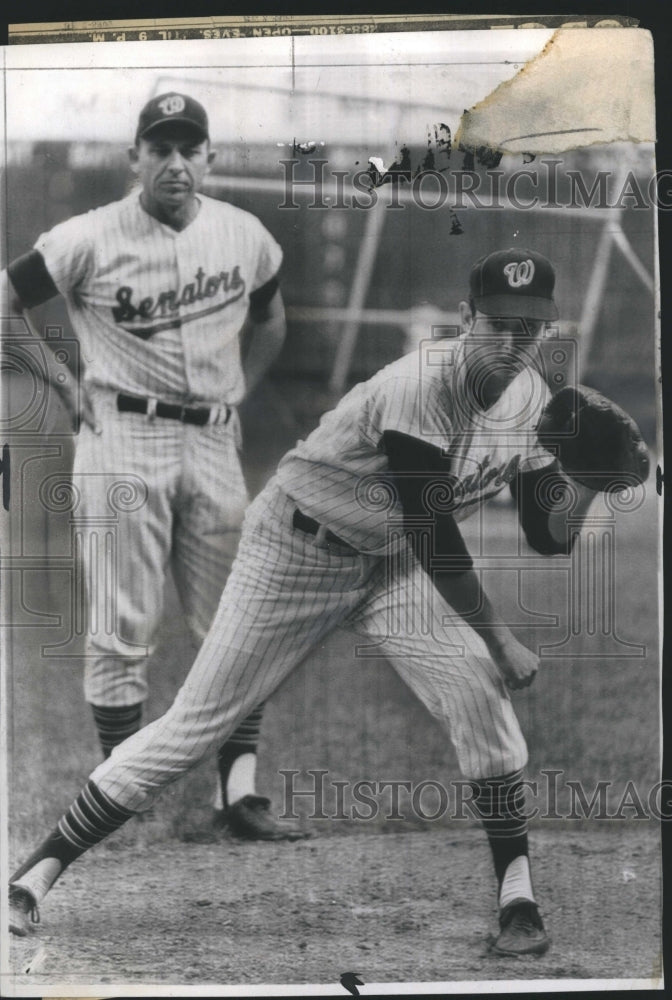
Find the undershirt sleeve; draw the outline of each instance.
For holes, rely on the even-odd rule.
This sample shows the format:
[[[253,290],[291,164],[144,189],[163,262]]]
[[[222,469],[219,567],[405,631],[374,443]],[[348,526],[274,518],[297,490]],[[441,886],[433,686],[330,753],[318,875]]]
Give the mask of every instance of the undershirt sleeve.
[[[261,291],[267,283],[277,275],[283,259],[283,251],[275,239],[259,220],[255,220],[257,228],[257,256],[255,274],[253,282],[253,287],[250,297],[257,291]]]
[[[32,308],[41,304],[58,295],[59,291],[47,269],[45,261],[41,253],[34,249],[11,262],[7,269],[8,274],[14,288],[24,308]]]
[[[414,547],[423,568],[431,576],[434,568],[433,561],[436,557],[441,560],[440,570],[443,575],[460,576],[472,568],[473,561],[467,549],[458,526],[451,512],[449,499],[454,481],[450,468],[450,457],[445,457],[440,448],[410,436],[394,431],[387,431],[382,434],[381,448],[386,454],[390,470],[411,530],[413,518],[432,518],[434,542],[433,551],[427,546]],[[431,509],[428,504],[428,496],[435,487],[441,495],[447,509],[443,510]]]
[[[552,497],[555,491],[562,488],[565,480],[556,461],[542,469],[519,472],[511,484],[511,490],[517,504],[519,521],[529,545],[542,555],[569,554],[575,539],[575,535],[566,543],[558,542],[549,532],[549,523],[550,505],[544,501],[543,497]]]
[[[253,311],[262,309],[269,304],[279,287],[279,283],[277,277],[273,277],[259,288],[252,291],[249,296],[250,302],[250,307]]]

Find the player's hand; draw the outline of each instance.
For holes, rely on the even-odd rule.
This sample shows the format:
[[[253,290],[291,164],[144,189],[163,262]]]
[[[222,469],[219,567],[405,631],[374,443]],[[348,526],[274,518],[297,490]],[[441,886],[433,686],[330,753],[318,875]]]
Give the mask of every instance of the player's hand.
[[[529,686],[533,681],[538,671],[540,664],[539,657],[511,635],[493,653],[493,659],[504,679],[506,684],[512,691]]]
[[[84,390],[78,388],[76,381],[72,378],[62,383],[55,384],[60,399],[70,419],[74,433],[78,434],[82,424],[88,425],[97,435],[102,431],[97,424],[92,404]]]

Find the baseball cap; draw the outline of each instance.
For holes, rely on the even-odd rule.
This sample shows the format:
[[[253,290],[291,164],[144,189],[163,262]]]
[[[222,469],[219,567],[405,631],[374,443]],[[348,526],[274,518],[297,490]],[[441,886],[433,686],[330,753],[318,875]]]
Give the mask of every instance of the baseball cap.
[[[553,296],[555,281],[555,272],[549,260],[540,253],[522,248],[512,248],[491,253],[481,258],[473,265],[470,276],[470,289],[475,308],[487,315],[506,317],[521,317],[548,321],[558,319],[558,312]]]
[[[187,95],[174,92],[168,92],[153,98],[145,105],[140,114],[135,139],[136,143],[142,137],[146,136],[148,132],[158,126],[167,122],[175,122],[188,123],[205,139],[209,139],[208,122],[206,111],[200,103]]]

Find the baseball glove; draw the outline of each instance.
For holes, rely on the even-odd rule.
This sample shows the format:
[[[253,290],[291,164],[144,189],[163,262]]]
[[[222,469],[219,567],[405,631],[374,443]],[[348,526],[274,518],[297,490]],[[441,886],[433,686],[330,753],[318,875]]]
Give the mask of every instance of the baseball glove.
[[[637,425],[627,412],[596,390],[582,385],[563,387],[547,404],[537,428],[538,439],[543,447],[555,454],[566,474],[573,479],[595,491],[616,492],[642,483],[646,480],[649,470],[648,450]]]

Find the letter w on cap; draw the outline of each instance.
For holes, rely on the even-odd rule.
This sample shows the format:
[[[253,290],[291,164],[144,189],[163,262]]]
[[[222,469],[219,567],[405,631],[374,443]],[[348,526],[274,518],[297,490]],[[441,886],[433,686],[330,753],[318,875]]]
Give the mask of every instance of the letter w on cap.
[[[510,287],[517,287],[529,285],[534,278],[535,268],[534,262],[529,258],[523,261],[508,263],[503,269]]]

